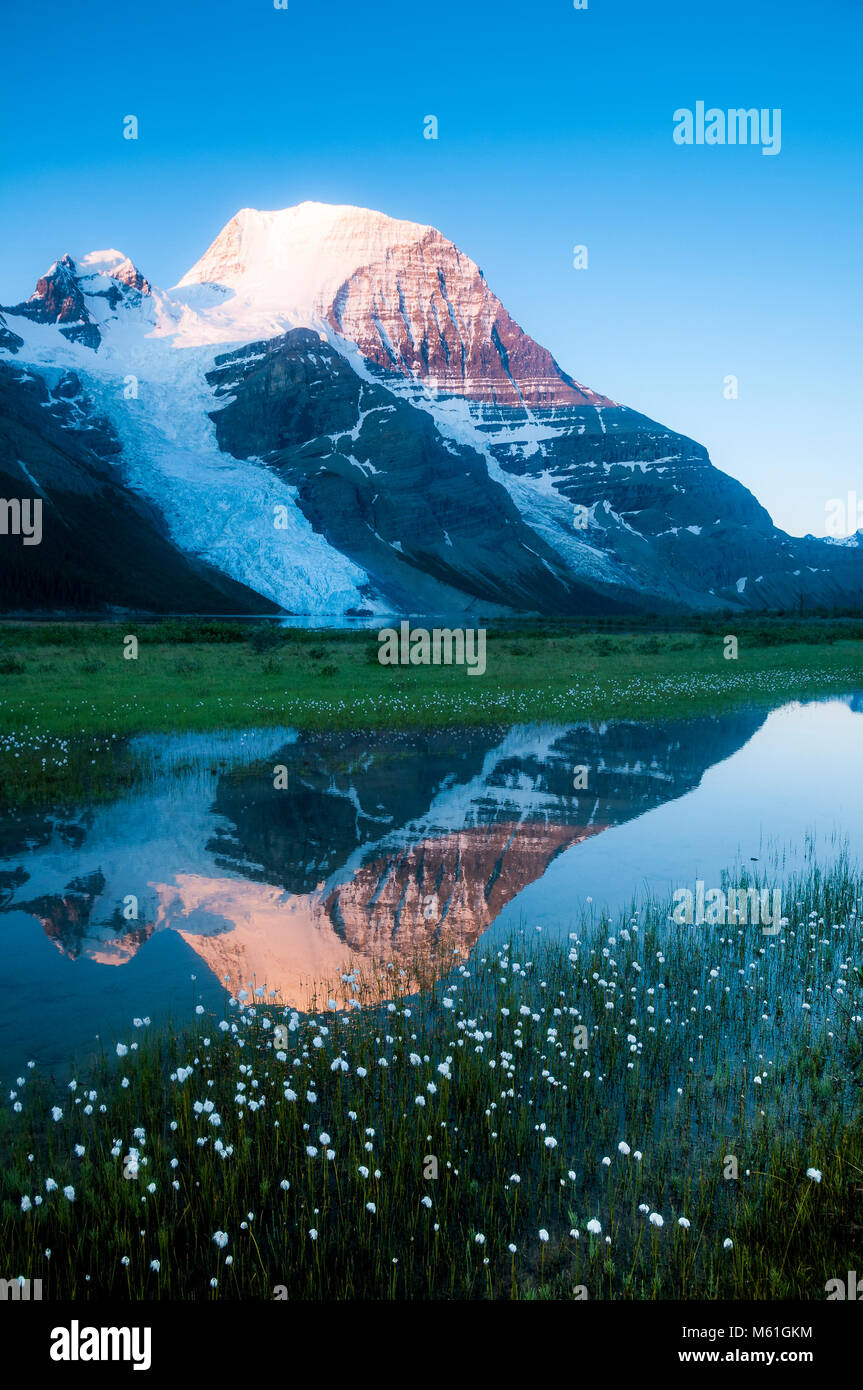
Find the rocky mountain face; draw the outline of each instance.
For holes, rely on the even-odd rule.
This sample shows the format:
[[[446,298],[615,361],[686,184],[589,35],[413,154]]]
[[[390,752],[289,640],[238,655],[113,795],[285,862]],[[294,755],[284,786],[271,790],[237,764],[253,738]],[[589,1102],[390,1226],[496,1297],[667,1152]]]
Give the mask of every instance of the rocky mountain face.
[[[218,408],[212,414],[220,449],[241,458],[257,458],[296,491],[297,504],[317,532],[367,573],[373,592],[383,597],[394,611],[421,611],[462,612],[482,604],[484,614],[509,609],[559,612],[580,607],[589,611],[616,611],[624,606],[599,588],[584,586],[559,558],[554,547],[526,523],[505,486],[489,476],[485,458],[475,448],[445,439],[432,416],[358,375],[347,360],[310,330],[299,330],[216,357],[213,371],[207,374]]]
[[[784,535],[745,487],[713,467],[704,447],[578,382],[512,320],[475,263],[434,228],[355,208],[308,203],[276,213],[241,210],[171,293],[160,292],[119,250],[59,259],[25,300],[0,313],[0,367],[4,370],[0,438],[6,496],[47,497],[96,453],[110,486],[100,494],[100,527],[109,535],[108,511],[145,508],[154,569],[170,566],[166,583],[138,571],[123,585],[109,570],[91,578],[88,591],[102,604],[160,611],[158,589],[173,591],[186,611],[284,611],[302,613],[548,614],[854,606],[863,600],[863,547]],[[53,393],[61,380],[74,377],[87,404],[62,424],[67,477],[45,471],[58,424]],[[92,556],[93,513],[70,514],[68,502],[50,512],[52,545]],[[280,505],[289,517],[289,535],[275,546],[271,518]],[[185,563],[202,585],[173,583],[177,568]],[[9,574],[36,564],[18,548]],[[51,603],[46,585],[23,605]],[[7,580],[0,594],[4,607],[16,606]],[[54,406],[33,411],[34,390]]]
[[[326,311],[326,320],[339,335],[356,343],[364,359],[406,377],[425,381],[430,389],[503,406],[608,405],[612,402],[569,378],[549,354],[522,331],[488,287],[479,268],[432,228],[421,240],[391,256],[355,271],[342,285]]]
[[[244,209],[229,224],[179,284],[215,284],[231,288],[238,299],[259,307],[279,303],[292,314],[319,316],[340,336],[355,344],[365,359],[409,379],[425,380],[432,389],[497,404],[611,404],[605,398],[568,378],[549,353],[525,334],[488,287],[478,266],[431,226],[395,220],[367,210],[308,203],[276,214]]]

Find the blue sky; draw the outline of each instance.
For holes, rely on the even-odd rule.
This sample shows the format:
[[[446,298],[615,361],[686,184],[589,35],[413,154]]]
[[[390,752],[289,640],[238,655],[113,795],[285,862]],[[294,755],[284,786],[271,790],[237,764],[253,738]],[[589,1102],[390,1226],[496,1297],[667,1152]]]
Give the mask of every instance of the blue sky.
[[[863,504],[863,394],[860,389],[861,91],[859,72],[863,17],[860,0],[729,0],[713,7],[689,0],[591,0],[585,12],[565,0],[435,0],[291,0],[285,12],[265,0],[144,0],[130,8],[89,0],[84,9],[50,0],[4,12],[1,303],[22,298],[57,255],[110,246],[122,249],[159,285],[174,284],[239,207],[281,208],[306,199],[354,203],[436,226],[476,260],[512,315],[578,379],[706,444],[715,463],[748,484],[786,530],[824,534],[828,500],[856,489]],[[673,113],[702,100],[712,107],[782,108],[782,152],[769,157],[753,146],[677,146],[672,139]],[[122,139],[123,116],[139,118],[138,142]],[[573,245],[588,246],[589,269],[572,269]],[[439,140],[423,140],[423,117],[438,116]],[[739,399],[724,399],[724,378],[739,378]]]

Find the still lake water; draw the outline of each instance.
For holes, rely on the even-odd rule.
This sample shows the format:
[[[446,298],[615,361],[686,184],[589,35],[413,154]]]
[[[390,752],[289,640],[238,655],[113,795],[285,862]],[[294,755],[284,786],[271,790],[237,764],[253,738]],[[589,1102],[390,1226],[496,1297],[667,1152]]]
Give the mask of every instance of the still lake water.
[[[132,1016],[187,1018],[195,1004],[221,1009],[225,991],[264,985],[301,1009],[315,984],[334,980],[348,964],[404,966],[435,943],[458,947],[462,960],[474,949],[525,927],[565,935],[590,914],[624,910],[647,891],[669,897],[677,887],[720,886],[722,870],[760,869],[765,882],[775,883],[774,855],[783,853],[786,869],[802,864],[808,837],[825,863],[845,841],[855,861],[863,840],[863,693],[694,719],[523,725],[505,729],[320,734],[281,729],[132,739],[122,751],[145,769],[135,787],[109,803],[0,820],[0,1078],[5,1084],[30,1058],[51,1067],[129,1034]],[[586,790],[573,791],[573,771],[588,767]],[[287,768],[287,787],[275,789],[273,769]],[[138,918],[124,916],[135,898]]]

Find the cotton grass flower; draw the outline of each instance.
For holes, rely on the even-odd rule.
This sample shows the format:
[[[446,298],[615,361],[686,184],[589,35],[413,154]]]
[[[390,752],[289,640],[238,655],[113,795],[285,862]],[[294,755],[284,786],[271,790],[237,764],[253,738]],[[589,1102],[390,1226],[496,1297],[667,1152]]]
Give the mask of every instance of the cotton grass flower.
[[[587,1222],[587,1229],[591,1234],[598,1235],[603,1231],[601,1225],[597,1218],[593,1218]]]
[[[806,1170],[806,1176],[817,1183],[821,1183],[823,1175],[821,1171],[813,1167],[811,1167]]]
[[[229,1238],[228,1233],[218,1230],[213,1234],[213,1240],[220,1249],[225,1247]]]

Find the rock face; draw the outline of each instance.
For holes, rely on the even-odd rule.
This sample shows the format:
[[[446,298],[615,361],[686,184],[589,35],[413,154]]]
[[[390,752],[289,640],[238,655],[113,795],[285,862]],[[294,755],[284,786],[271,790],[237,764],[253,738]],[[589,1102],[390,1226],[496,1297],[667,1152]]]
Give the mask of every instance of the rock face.
[[[65,337],[95,350],[102,338],[92,320],[84,298],[75,263],[69,255],[63,255],[37,283],[34,293],[26,303],[9,310],[38,323],[56,323]]]
[[[627,598],[583,586],[559,559],[553,547],[526,524],[505,486],[490,477],[484,457],[474,449],[445,440],[432,416],[360,377],[339,353],[309,330],[295,329],[282,337],[219,356],[208,378],[220,407],[212,415],[220,448],[239,457],[259,458],[297,491],[297,503],[316,531],[365,570],[373,588],[397,610],[411,611],[419,597],[424,611],[468,611],[479,602],[486,614],[507,607],[522,611],[560,611],[577,604],[587,611],[621,611]]]
[[[139,306],[143,296],[151,293],[151,286],[130,259],[112,250],[105,252],[92,252],[78,264],[66,253],[38,280],[34,294],[25,302],[11,308],[6,312],[19,315],[35,323],[56,324],[67,341],[79,343],[95,351],[103,339],[98,323],[113,315],[119,306]]]
[[[573,614],[859,607],[863,599],[863,545],[786,536],[744,486],[713,467],[705,447],[577,382],[513,321],[474,262],[432,227],[355,207],[305,203],[276,213],[242,209],[170,294],[155,289],[123,252],[108,250],[56,261],[27,300],[0,313],[0,365],[20,364],[19,384],[40,380],[46,397],[70,370],[96,405],[65,429],[88,451],[106,428],[114,441],[113,483],[148,502],[156,529],[175,552],[206,557],[212,568],[288,612],[335,615],[358,611],[439,615]],[[38,479],[15,421],[4,421],[6,452]],[[149,608],[153,587],[124,584],[113,601]],[[269,520],[279,503],[291,524],[280,541]]]
[[[428,384],[430,388],[500,405],[611,404],[606,398],[567,377],[549,353],[525,334],[488,287],[479,267],[433,227],[394,219],[360,208],[307,203],[274,214],[246,208],[233,218],[179,285],[216,284],[229,287],[250,303],[276,304],[294,315],[317,315],[357,347],[369,362]]]
[[[610,405],[610,400],[575,382],[562,371],[549,352],[525,334],[488,287],[478,267],[431,227],[419,241],[405,246],[354,272],[341,286],[325,316],[336,332],[356,343],[364,357],[382,367],[427,383],[430,389],[496,405],[542,407],[572,404]]]

